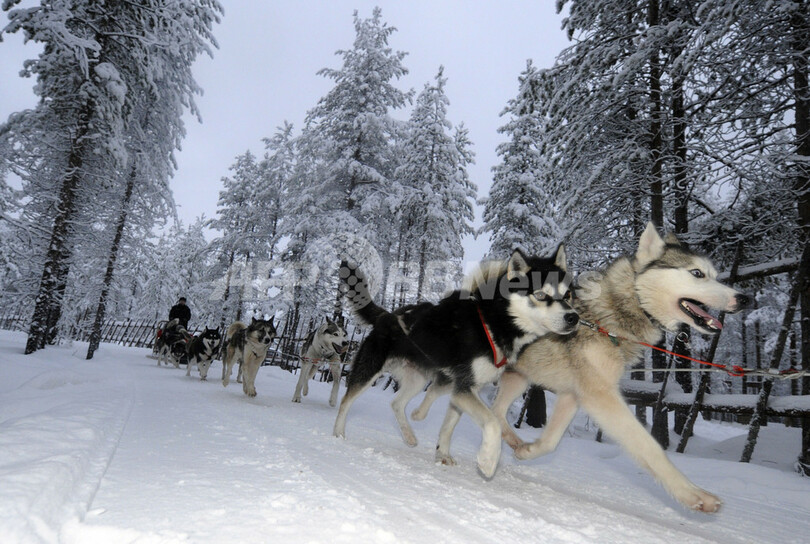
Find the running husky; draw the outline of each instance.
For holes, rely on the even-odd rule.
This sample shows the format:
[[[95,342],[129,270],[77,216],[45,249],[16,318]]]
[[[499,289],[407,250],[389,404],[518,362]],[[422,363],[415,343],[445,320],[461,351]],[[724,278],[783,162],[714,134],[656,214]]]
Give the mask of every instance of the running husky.
[[[176,369],[186,357],[186,347],[191,337],[190,333],[179,324],[179,320],[175,318],[165,325],[155,343],[155,350],[158,356],[157,360],[158,367],[162,363],[168,366],[170,360]]]
[[[437,376],[450,384],[451,402],[446,420],[458,419],[463,411],[468,413],[483,430],[483,438],[477,459],[479,468],[485,477],[491,477],[497,465],[501,447],[499,422],[476,394],[481,386],[498,379],[508,361],[514,363],[523,347],[547,333],[570,334],[577,328],[578,316],[567,303],[571,296],[564,281],[566,270],[565,250],[561,245],[554,256],[548,259],[526,256],[517,249],[500,268],[498,274],[485,283],[478,284],[472,289],[453,292],[436,304],[424,303],[397,313],[389,313],[372,302],[363,277],[354,266],[342,262],[340,273],[343,286],[357,316],[375,327],[361,345],[355,358],[335,424],[334,434],[339,437],[345,436],[346,415],[354,400],[384,372],[389,371],[399,380],[402,393],[392,404],[406,442],[416,443],[400,399],[410,399],[423,388],[429,376]],[[436,455],[439,462],[454,463],[441,440]]]
[[[202,381],[206,381],[208,371],[218,351],[221,341],[221,334],[217,328],[210,329],[206,328],[200,335],[193,337],[187,346],[187,372],[186,376],[190,376],[192,364],[196,364]]]
[[[308,396],[308,381],[312,379],[319,367],[324,363],[328,363],[333,382],[329,403],[332,408],[336,405],[341,377],[341,356],[347,351],[349,343],[345,329],[341,326],[327,318],[326,322],[307,336],[301,350],[301,365],[299,377],[292,401],[300,404],[302,395]]]
[[[584,328],[569,336],[545,336],[526,348],[513,368],[518,372],[507,372],[501,380],[493,411],[501,423],[504,438],[515,451],[517,459],[530,459],[554,451],[579,406],[583,408],[605,432],[620,444],[640,465],[648,470],[678,502],[689,508],[705,512],[716,512],[722,503],[718,497],[695,486],[669,460],[660,446],[634,417],[620,394],[618,382],[627,368],[639,360],[645,348],[637,343],[657,344],[662,337],[662,329],[673,331],[683,322],[706,334],[717,334],[723,325],[708,313],[707,308],[736,313],[750,302],[750,298],[716,281],[717,272],[709,260],[688,250],[671,234],[662,240],[651,222],[642,235],[635,258],[622,257],[611,264],[598,282],[588,285],[584,292],[577,291],[575,306],[584,324],[590,322],[622,338],[617,345],[603,333]],[[506,410],[530,383],[539,384],[557,394],[556,406],[540,439],[525,445],[506,422]]]
[[[229,383],[233,365],[239,363],[243,378],[243,391],[247,396],[252,397],[256,396],[255,379],[259,368],[265,359],[270,344],[277,335],[272,316],[270,320],[257,320],[253,318],[249,326],[241,322],[236,322],[229,326],[226,335],[225,355],[223,359],[223,367],[222,384],[227,387]]]

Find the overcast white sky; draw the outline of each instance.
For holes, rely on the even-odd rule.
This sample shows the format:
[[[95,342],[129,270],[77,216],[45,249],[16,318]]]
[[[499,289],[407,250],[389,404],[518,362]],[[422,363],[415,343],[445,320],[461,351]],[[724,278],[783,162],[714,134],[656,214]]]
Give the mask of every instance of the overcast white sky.
[[[315,74],[324,67],[339,68],[343,60],[334,52],[351,48],[354,39],[353,14],[355,8],[364,19],[371,16],[374,6],[381,6],[384,21],[398,29],[390,39],[391,48],[409,53],[404,62],[410,73],[399,82],[399,88],[420,91],[425,83],[433,79],[440,65],[444,65],[450,106],[448,117],[454,125],[463,121],[469,129],[477,161],[469,173],[483,196],[491,185],[491,168],[498,162],[495,148],[504,138],[496,131],[506,121],[498,115],[517,91],[517,78],[530,57],[538,67],[549,67],[560,50],[569,45],[553,0],[375,0],[266,0],[223,1],[225,16],[214,32],[220,46],[213,59],[201,58],[194,68],[195,77],[206,93],[197,100],[203,119],[202,125],[187,115],[187,135],[178,157],[178,170],[172,182],[180,217],[187,224],[199,215],[214,216],[222,177],[227,175],[235,156],[250,148],[257,156],[264,153],[262,138],[270,135],[287,119],[300,131],[305,114],[332,87],[333,81]],[[33,81],[17,77],[24,60],[36,56],[38,49],[32,44],[23,47],[21,36],[12,35],[0,43],[0,120],[5,121],[10,113],[34,105]],[[467,240],[465,260],[478,260],[486,250],[486,240]],[[394,116],[406,119],[410,111],[401,111]],[[480,225],[480,209],[475,224]]]

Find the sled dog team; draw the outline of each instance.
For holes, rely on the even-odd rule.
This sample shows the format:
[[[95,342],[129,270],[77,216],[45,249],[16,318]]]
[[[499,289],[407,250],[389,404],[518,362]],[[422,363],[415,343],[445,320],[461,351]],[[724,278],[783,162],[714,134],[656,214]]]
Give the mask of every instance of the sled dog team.
[[[580,407],[684,507],[712,514],[723,505],[719,498],[695,485],[671,463],[665,452],[633,415],[619,391],[619,382],[626,369],[640,360],[645,344],[657,344],[665,333],[686,324],[705,334],[718,334],[723,325],[709,311],[738,312],[750,303],[749,297],[717,281],[717,272],[708,258],[689,250],[671,233],[662,239],[651,222],[641,236],[634,256],[617,258],[594,281],[576,287],[570,284],[565,248],[561,245],[551,258],[528,256],[516,249],[506,261],[483,264],[465,279],[461,288],[437,302],[405,306],[390,312],[374,303],[359,264],[342,261],[340,269],[341,288],[357,318],[372,327],[354,357],[334,426],[334,436],[344,437],[348,413],[354,401],[384,373],[393,375],[400,386],[391,404],[404,441],[412,447],[418,443],[405,410],[408,402],[428,386],[421,404],[410,415],[415,420],[424,419],[435,399],[447,393],[451,398],[437,440],[436,461],[448,465],[456,464],[450,453],[451,436],[462,414],[467,413],[483,431],[477,458],[478,468],[487,479],[495,475],[504,439],[519,459],[531,459],[554,451]],[[228,385],[233,365],[239,362],[245,395],[256,396],[255,376],[277,331],[272,320],[253,320],[249,326],[239,322],[228,327],[223,365],[223,384]],[[301,352],[302,367],[292,401],[299,402],[318,366],[328,364],[334,379],[329,404],[336,406],[340,379],[340,358],[349,346],[344,328],[329,320],[307,337]],[[555,393],[557,401],[542,436],[534,442],[524,443],[506,421],[507,410],[528,386],[536,384]],[[498,382],[498,393],[490,408],[477,395],[483,384]],[[193,356],[203,380],[211,359]],[[209,353],[203,339],[194,353]],[[160,349],[174,353],[170,343]],[[189,343],[189,370],[193,360]]]
[[[234,365],[238,365],[237,382],[243,384],[243,391],[248,397],[256,396],[255,379],[259,368],[266,358],[269,347],[278,334],[272,316],[269,320],[253,318],[249,325],[237,321],[229,326],[222,347],[222,381],[224,386],[229,385]],[[332,392],[329,403],[334,407],[337,401],[341,372],[342,356],[348,351],[349,343],[345,328],[327,318],[325,323],[310,333],[305,340],[299,357],[301,361],[301,371],[292,402],[301,402],[301,395],[307,396],[308,382],[323,364],[328,364],[333,380]],[[221,335],[218,329],[206,329],[198,336],[192,336],[176,319],[172,319],[161,331],[155,343],[158,365],[172,363],[177,369],[184,361],[188,363],[186,376],[190,376],[192,366],[196,364],[202,381],[207,380],[208,370],[213,362],[220,354]]]

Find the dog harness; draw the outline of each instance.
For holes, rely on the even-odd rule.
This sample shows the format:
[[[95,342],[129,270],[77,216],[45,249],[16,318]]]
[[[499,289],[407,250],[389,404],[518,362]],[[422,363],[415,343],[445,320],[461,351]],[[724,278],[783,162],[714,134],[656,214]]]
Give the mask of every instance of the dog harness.
[[[505,354],[502,359],[498,363],[497,354],[497,349],[490,333],[489,329],[486,324],[482,311],[480,307],[477,307],[480,320],[489,343],[493,353],[493,363],[496,368],[500,368],[507,364],[507,358]]]

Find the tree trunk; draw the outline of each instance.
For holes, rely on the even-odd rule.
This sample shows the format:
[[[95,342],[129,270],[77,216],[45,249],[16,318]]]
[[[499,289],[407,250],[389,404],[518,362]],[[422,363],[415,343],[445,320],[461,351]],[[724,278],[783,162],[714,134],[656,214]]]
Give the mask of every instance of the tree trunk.
[[[659,52],[656,48],[649,60],[650,64],[649,84],[650,102],[650,150],[653,163],[650,174],[651,214],[651,221],[659,228],[664,227],[662,166],[663,152],[662,126],[661,83],[661,72]],[[648,6],[647,20],[648,28],[659,25],[659,7],[658,0],[650,0]]]
[[[226,275],[226,283],[223,295],[222,305],[223,307],[220,325],[220,329],[226,329],[228,316],[227,302],[230,296],[231,284],[232,270],[235,257],[235,252],[232,251],[228,258],[228,265]]]
[[[672,142],[675,158],[673,182],[673,190],[675,201],[675,206],[673,211],[674,231],[684,245],[682,236],[688,232],[688,207],[690,187],[687,172],[687,158],[686,135],[687,123],[684,103],[683,74],[679,73],[673,76],[672,93],[673,138]],[[676,372],[675,379],[685,393],[693,392],[692,375],[687,372]],[[686,356],[691,356],[688,344],[676,339],[673,345],[672,352]],[[674,429],[679,435],[683,430],[686,420],[686,415],[681,412],[675,412]],[[692,368],[691,362],[681,358],[674,358],[674,367],[680,370]],[[690,332],[688,325],[682,325],[679,329],[682,335],[686,335]],[[682,52],[678,45],[670,56],[677,58]]]
[[[71,226],[77,212],[78,190],[82,180],[83,152],[83,140],[89,130],[92,108],[88,102],[83,109],[72,141],[67,167],[57,201],[56,211],[46,258],[37,295],[25,349],[26,355],[44,347],[47,340],[53,341],[56,335],[56,328],[61,312],[61,305],[70,265],[69,261],[71,250],[68,244],[71,231]]]
[[[134,159],[130,172],[115,227],[115,233],[108,257],[107,265],[92,331],[89,340],[89,344],[86,359],[92,359],[95,351],[99,348],[101,337],[101,329],[105,317],[108,298],[123,234],[126,224],[130,204],[137,175],[136,163]]]
[[[803,247],[803,257],[810,253],[810,167],[806,158],[810,156],[810,95],[808,51],[810,44],[810,12],[806,1],[800,1],[791,19],[792,29],[792,37],[795,113],[796,141],[796,154],[806,160],[795,162],[794,192],[797,196],[799,240]],[[810,371],[810,282],[806,278],[803,289],[799,292],[801,340],[800,346],[801,362],[803,370]],[[800,469],[806,474],[810,475],[810,421],[804,419],[802,426],[802,453],[799,459]],[[802,388],[803,394],[810,394],[810,378],[804,377]],[[807,267],[807,261],[803,260],[804,266]]]
[[[663,157],[661,86],[661,77],[660,54],[657,48],[651,55],[649,60],[650,132],[650,153],[653,160],[650,173],[650,218],[657,228],[662,228],[664,224],[663,193],[662,163]],[[666,413],[653,413],[652,434],[665,450],[668,445],[668,425]],[[659,5],[658,0],[650,0],[648,6],[647,19],[648,29],[659,25]],[[652,368],[657,371],[666,367],[666,358],[662,352],[652,351]],[[663,372],[653,372],[653,382],[663,382]],[[664,347],[660,343],[658,347]]]
[[[427,249],[426,246],[426,242],[424,238],[422,238],[419,257],[419,266],[416,298],[416,302],[421,302],[423,299],[423,291],[425,278],[426,256]]]

